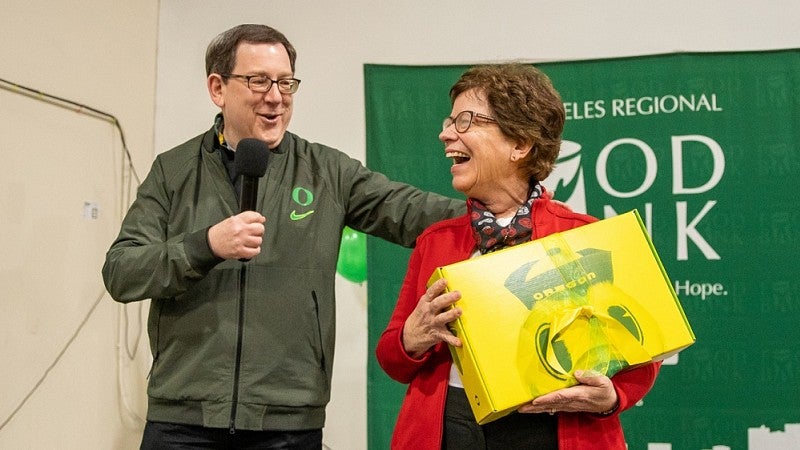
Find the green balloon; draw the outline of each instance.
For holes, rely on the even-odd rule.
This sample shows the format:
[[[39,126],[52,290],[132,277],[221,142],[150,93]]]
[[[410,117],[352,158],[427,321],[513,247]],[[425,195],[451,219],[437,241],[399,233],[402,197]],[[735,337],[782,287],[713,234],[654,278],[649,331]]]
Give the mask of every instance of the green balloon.
[[[360,283],[366,281],[366,235],[345,226],[342,234],[339,257],[337,263],[337,272],[349,281]]]

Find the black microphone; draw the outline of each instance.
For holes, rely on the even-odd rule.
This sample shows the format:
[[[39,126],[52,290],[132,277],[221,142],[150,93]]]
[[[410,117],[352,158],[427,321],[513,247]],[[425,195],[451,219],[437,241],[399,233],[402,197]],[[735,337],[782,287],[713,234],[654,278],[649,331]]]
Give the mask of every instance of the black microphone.
[[[265,142],[254,138],[245,138],[239,142],[234,155],[234,172],[237,178],[241,177],[240,182],[239,200],[240,212],[256,210],[256,206],[258,189],[258,179],[264,175],[266,171],[270,154],[269,150]]]
[[[235,178],[239,179],[240,188],[239,193],[239,202],[240,212],[247,211],[255,211],[256,207],[258,190],[258,180],[265,174],[267,167],[270,154],[269,150],[265,142],[254,138],[244,138],[238,144],[234,156],[234,168]],[[247,262],[250,258],[240,258],[240,262]]]

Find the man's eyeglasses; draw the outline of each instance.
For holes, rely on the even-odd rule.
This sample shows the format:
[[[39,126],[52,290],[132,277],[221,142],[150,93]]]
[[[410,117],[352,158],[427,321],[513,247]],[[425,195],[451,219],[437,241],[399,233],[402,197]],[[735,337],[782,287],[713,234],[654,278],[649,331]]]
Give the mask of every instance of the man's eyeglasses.
[[[498,122],[495,118],[476,112],[466,110],[457,114],[455,118],[447,116],[444,120],[442,126],[443,131],[449,127],[449,126],[454,124],[457,132],[464,133],[469,129],[475,118],[477,118],[489,122]]]
[[[223,74],[222,77],[227,78],[237,78],[245,80],[248,87],[252,92],[265,93],[269,91],[273,84],[277,84],[279,92],[283,94],[292,94],[297,92],[301,80],[294,78],[285,78],[277,80],[273,80],[264,75],[251,75],[229,74]]]

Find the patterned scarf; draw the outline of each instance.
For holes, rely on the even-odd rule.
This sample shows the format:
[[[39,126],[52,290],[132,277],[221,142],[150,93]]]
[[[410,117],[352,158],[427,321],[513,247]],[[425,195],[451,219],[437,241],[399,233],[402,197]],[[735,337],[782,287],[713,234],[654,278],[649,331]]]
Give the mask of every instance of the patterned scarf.
[[[468,199],[473,236],[482,255],[505,247],[519,244],[530,240],[532,233],[532,207],[534,200],[542,196],[542,186],[532,178],[531,186],[527,202],[520,206],[516,214],[507,226],[500,226],[495,216],[479,201],[472,198]]]

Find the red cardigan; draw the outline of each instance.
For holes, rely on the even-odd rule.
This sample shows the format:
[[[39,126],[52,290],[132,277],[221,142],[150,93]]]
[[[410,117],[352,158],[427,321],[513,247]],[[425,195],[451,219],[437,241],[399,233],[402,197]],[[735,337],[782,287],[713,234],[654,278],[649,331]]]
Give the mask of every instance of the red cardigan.
[[[418,360],[411,357],[403,350],[402,337],[404,323],[426,290],[426,282],[436,267],[469,259],[475,248],[468,215],[439,222],[428,228],[419,238],[412,254],[396,307],[385,330],[379,340],[376,349],[377,360],[386,373],[396,381],[409,385],[396,422],[391,445],[392,449],[439,450],[441,446],[444,410],[451,363],[450,351],[444,343],[439,343]],[[559,448],[563,450],[610,449],[625,449],[626,445],[618,414],[642,399],[652,386],[661,364],[655,363],[620,372],[611,378],[619,398],[620,406],[614,414],[605,417],[589,413],[558,413],[558,432]],[[534,201],[533,211],[534,229],[532,240],[596,221],[593,217],[573,212],[563,205],[550,199],[549,193]]]

